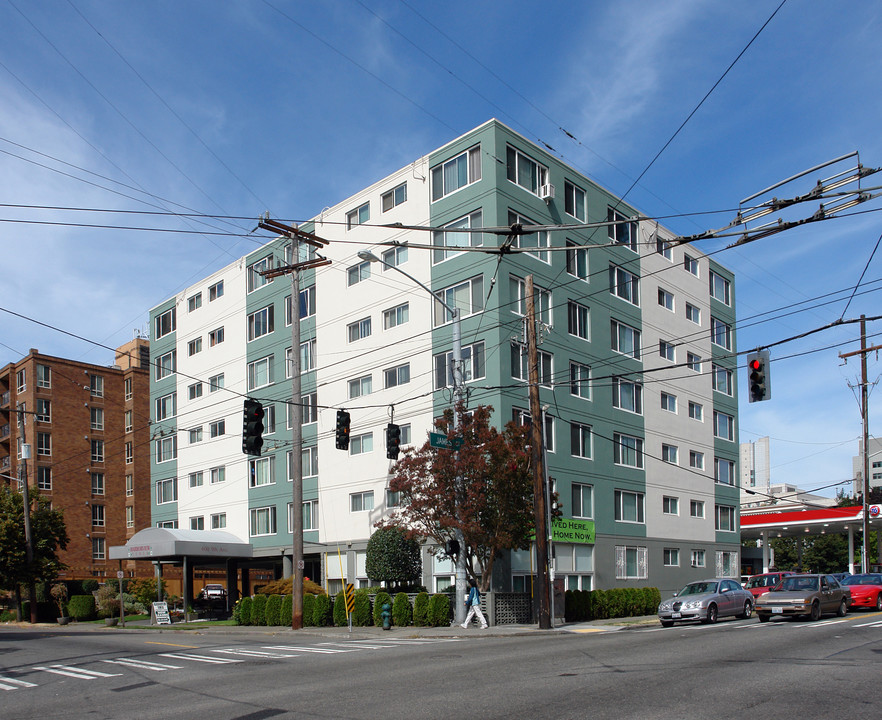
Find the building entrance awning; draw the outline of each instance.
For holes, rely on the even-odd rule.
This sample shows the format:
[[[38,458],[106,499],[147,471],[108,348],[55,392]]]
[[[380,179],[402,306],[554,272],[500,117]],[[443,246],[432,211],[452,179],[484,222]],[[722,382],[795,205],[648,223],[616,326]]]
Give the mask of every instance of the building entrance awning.
[[[252,546],[231,533],[215,530],[206,531],[151,527],[138,532],[123,546],[112,546],[109,550],[109,560],[181,561],[185,556],[194,563],[202,564],[221,563],[232,558],[251,558],[253,554]]]

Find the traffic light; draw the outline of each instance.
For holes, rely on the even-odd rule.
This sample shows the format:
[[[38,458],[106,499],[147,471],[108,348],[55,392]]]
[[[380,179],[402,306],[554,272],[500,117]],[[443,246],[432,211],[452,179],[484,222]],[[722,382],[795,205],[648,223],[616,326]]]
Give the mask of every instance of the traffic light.
[[[264,426],[262,422],[264,415],[264,411],[262,405],[259,401],[248,398],[244,400],[243,423],[243,436],[242,449],[245,454],[252,455],[260,455],[263,443],[262,435],[264,430]]]
[[[748,369],[748,388],[749,402],[757,402],[771,399],[771,393],[769,369],[770,361],[770,354],[768,350],[765,350],[749,354],[747,359]]]
[[[350,414],[344,410],[338,410],[336,416],[336,439],[335,444],[337,449],[348,450],[350,439]]]
[[[386,429],[386,455],[387,459],[396,460],[400,452],[401,436],[401,431],[400,426],[389,422]]]
[[[446,542],[445,553],[448,558],[454,558],[459,555],[460,549],[460,545],[457,539],[451,539]]]

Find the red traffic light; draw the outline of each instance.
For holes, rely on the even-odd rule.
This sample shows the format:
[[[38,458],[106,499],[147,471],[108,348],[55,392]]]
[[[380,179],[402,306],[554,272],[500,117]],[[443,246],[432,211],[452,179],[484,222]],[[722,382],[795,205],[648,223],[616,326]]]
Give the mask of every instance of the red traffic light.
[[[762,366],[762,362],[758,358],[754,358],[749,362],[749,366],[750,370],[759,370]]]

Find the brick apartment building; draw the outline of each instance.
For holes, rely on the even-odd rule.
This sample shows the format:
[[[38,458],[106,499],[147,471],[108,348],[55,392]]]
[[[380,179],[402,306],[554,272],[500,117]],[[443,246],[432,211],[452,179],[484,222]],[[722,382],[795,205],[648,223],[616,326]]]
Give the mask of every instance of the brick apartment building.
[[[52,502],[52,506],[63,510],[69,539],[68,547],[59,557],[69,567],[62,577],[83,579],[114,576],[119,565],[108,560],[108,547],[124,544],[135,532],[150,525],[150,503],[149,340],[137,338],[116,350],[114,365],[104,366],[45,355],[33,348],[27,356],[0,369],[0,481],[15,487],[20,480],[21,445],[26,442],[31,446],[31,458],[26,467],[29,487],[35,487]],[[150,566],[141,562],[137,576],[153,575]],[[136,575],[136,563],[130,562],[123,568],[128,576]]]

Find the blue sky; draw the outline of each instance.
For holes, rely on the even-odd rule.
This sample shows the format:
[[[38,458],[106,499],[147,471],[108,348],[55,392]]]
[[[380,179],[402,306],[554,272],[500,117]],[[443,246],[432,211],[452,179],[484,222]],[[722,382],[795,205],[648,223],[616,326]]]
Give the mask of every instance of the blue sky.
[[[78,0],[33,3],[16,0],[0,4],[0,203],[0,249],[3,259],[2,307],[109,346],[119,346],[146,324],[148,308],[254,248],[255,240],[226,234],[251,231],[254,222],[64,211],[24,206],[160,211],[189,209],[208,214],[304,220],[494,116],[621,196],[626,192],[779,6],[780,2],[640,1],[564,3],[388,0],[109,3]],[[741,199],[812,166],[856,150],[865,167],[882,167],[877,39],[882,33],[882,4],[787,0],[627,197],[641,210],[684,236],[730,223]],[[739,350],[772,343],[839,319],[882,231],[882,197],[834,220],[800,227],[715,256],[736,273]],[[814,489],[849,478],[861,428],[858,402],[849,385],[860,377],[857,357],[843,367],[837,355],[857,348],[858,328],[851,324],[773,349],[772,402],[747,404],[742,371],[741,440],[772,436],[772,480]],[[0,311],[0,366],[30,350],[102,363],[113,362],[108,351]],[[875,256],[845,318],[878,315],[882,258]],[[780,198],[806,192],[827,170],[775,192]],[[204,231],[191,234],[111,229],[108,225]],[[882,414],[871,394],[870,433],[881,426]],[[805,217],[818,209],[815,201],[781,217]],[[798,303],[804,312],[752,317]],[[837,291],[836,302],[820,306],[811,299]],[[870,343],[878,343],[882,323],[869,323]],[[870,355],[870,380],[879,376],[879,361]],[[720,250],[725,241],[702,242],[705,252]],[[882,173],[865,179],[864,186],[882,185]],[[100,225],[89,229],[47,223]]]

